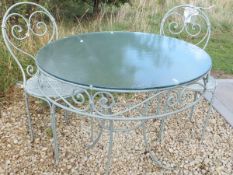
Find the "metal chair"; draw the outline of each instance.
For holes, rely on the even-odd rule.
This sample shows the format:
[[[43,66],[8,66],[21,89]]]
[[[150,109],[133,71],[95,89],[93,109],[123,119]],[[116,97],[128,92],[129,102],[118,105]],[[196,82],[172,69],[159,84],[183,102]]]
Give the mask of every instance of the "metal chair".
[[[22,74],[22,78],[23,82],[22,86],[24,90],[25,99],[29,133],[32,142],[34,140],[34,136],[32,126],[31,117],[29,109],[29,95],[43,100],[48,103],[52,115],[53,111],[53,106],[44,96],[41,92],[38,87],[38,82],[39,74],[36,68],[35,61],[35,55],[40,47],[58,38],[58,31],[57,26],[55,20],[51,14],[42,6],[32,2],[20,2],[13,5],[8,9],[3,17],[1,28],[2,28],[2,33],[5,44],[11,55],[17,64]],[[59,91],[62,97],[67,97],[73,92],[73,87],[70,85],[55,81],[56,80],[49,79],[50,83]],[[54,92],[47,84],[42,82],[43,84],[43,90],[47,96],[58,98]],[[20,12],[26,12],[22,10],[26,8],[27,14],[20,14]],[[44,79],[43,76],[39,78]]]
[[[195,45],[204,49],[207,47],[210,38],[211,30],[211,25],[208,17],[204,11],[204,9],[210,9],[208,8],[199,7],[189,4],[185,4],[183,5],[175,6],[168,11],[164,16],[161,23],[160,28],[160,35],[164,35],[174,37],[185,40],[194,44]],[[214,95],[216,87],[216,79],[209,74],[206,87],[207,91],[211,93],[211,97],[209,101],[209,108],[205,119],[204,120],[203,128],[202,129],[201,139],[202,141],[204,136],[205,130],[207,125],[210,112],[211,112]],[[164,131],[164,121],[162,118],[160,129],[160,140],[162,140]],[[190,120],[192,120],[193,113],[195,108],[193,107],[190,114]],[[191,89],[197,90],[197,86],[190,86]],[[206,81],[199,81],[199,83],[203,83]]]

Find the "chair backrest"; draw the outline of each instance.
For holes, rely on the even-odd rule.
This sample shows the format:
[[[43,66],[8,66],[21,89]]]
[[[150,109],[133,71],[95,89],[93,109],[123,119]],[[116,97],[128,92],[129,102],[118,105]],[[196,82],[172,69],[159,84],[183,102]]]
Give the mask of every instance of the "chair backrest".
[[[182,5],[176,6],[169,10],[164,16],[161,23],[160,28],[160,34],[175,37],[181,38],[194,44],[204,49],[205,49],[209,41],[210,37],[211,29],[211,25],[207,16],[202,7],[198,7],[188,4],[184,4],[186,5]]]
[[[21,2],[13,5],[7,10],[2,20],[2,26],[1,24],[3,38],[7,48],[16,62],[20,69],[22,73],[23,82],[24,88],[27,79],[37,73],[35,62],[35,55],[39,49],[41,47],[47,43],[53,40],[57,39],[58,35],[57,26],[55,20],[51,14],[42,6],[32,2]]]

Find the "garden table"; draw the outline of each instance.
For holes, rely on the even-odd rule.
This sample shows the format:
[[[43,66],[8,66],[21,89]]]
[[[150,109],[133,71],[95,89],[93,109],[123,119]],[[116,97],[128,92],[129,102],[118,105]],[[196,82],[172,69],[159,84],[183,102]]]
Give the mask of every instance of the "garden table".
[[[76,90],[71,94],[72,98],[68,99],[63,98],[57,99],[47,97],[54,105],[79,114],[81,116],[98,119],[100,128],[99,133],[92,141],[91,147],[97,143],[101,135],[102,131],[106,129],[109,133],[109,138],[108,159],[106,167],[106,173],[108,173],[110,168],[113,137],[113,133],[119,131],[128,131],[140,127],[143,129],[143,133],[145,145],[151,156],[152,160],[162,167],[167,168],[152,152],[149,146],[146,131],[145,122],[156,119],[158,119],[162,122],[167,118],[188,109],[193,109],[203,96],[208,79],[208,74],[212,65],[210,56],[202,49],[192,44],[173,38],[149,33],[133,32],[92,32],[71,36],[52,42],[40,50],[36,57],[36,62],[41,74],[46,74],[57,80],[77,86],[77,92]],[[131,122],[136,121],[140,123],[134,127],[119,128],[115,127],[115,122]],[[52,114],[52,124],[55,148],[57,146],[57,141],[55,127],[55,116]],[[126,101],[132,97],[132,95],[141,97],[134,103],[128,102],[123,104],[122,99],[124,97]],[[54,88],[54,92],[55,90],[59,97],[59,90]],[[43,75],[40,81],[46,81]],[[50,86],[49,80],[47,85]]]

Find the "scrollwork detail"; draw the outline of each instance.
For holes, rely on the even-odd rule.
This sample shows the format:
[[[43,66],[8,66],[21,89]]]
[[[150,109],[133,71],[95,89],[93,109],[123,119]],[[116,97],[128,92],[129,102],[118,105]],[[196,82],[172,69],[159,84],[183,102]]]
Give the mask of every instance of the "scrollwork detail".
[[[177,93],[174,93],[172,94],[167,98],[166,103],[169,107],[173,107],[177,104],[178,104],[179,101],[178,98],[179,100],[178,95]]]
[[[185,103],[188,98],[188,97],[190,93],[188,89],[186,88],[188,87],[184,87],[181,91],[179,95],[179,99],[178,97],[179,101],[179,104],[181,104]]]
[[[82,89],[78,88],[74,90],[73,91],[73,92],[71,96],[72,102],[72,104],[69,102],[65,100],[64,101],[70,106],[75,109],[77,109],[82,112],[86,112],[90,109],[91,99],[90,95],[87,90]]]
[[[92,98],[93,102],[93,108],[96,113],[101,114],[103,113],[103,110],[111,110],[114,106],[116,103],[114,97],[111,93],[107,92],[96,92],[93,96]]]
[[[27,75],[31,76],[31,77],[36,73],[36,69],[33,67],[35,66],[29,65],[26,67],[26,71]]]
[[[43,46],[44,41],[49,42],[58,37],[57,26],[55,21],[51,14],[42,6],[38,4],[31,2],[20,2],[11,6],[6,12],[3,17],[2,22],[2,30],[3,38],[6,44],[8,49],[15,60],[19,66],[20,70],[21,70],[24,82],[28,79],[28,75],[33,76],[36,72],[36,68],[31,65],[25,67],[22,65],[22,59],[19,59],[19,56],[25,59],[35,61],[35,57],[36,49]],[[25,14],[21,14],[23,8],[28,7],[27,9],[33,10],[32,12]],[[37,41],[36,36],[41,42],[37,42],[38,46],[34,46],[32,42]],[[34,47],[27,47],[31,45]],[[29,65],[31,63],[29,60]]]
[[[168,108],[171,108],[176,107],[176,109],[179,105],[181,107],[187,105],[188,105],[189,101],[188,103],[189,95],[192,96],[192,93],[188,87],[183,87],[172,91],[172,92],[169,93],[166,99],[166,104]]]
[[[73,93],[72,98],[73,102],[74,102],[79,105],[84,105],[86,101],[86,100],[84,96],[80,90],[75,90]]]
[[[43,11],[35,11],[30,15],[28,19],[24,16],[18,13],[13,13],[8,15],[5,23],[11,19],[9,18],[18,17],[16,18],[21,18],[25,24],[16,24],[11,27],[11,34],[13,37],[13,38],[21,41],[24,40],[30,36],[30,33],[34,35],[39,36],[41,37],[46,35],[48,32],[48,25],[43,21],[38,21],[33,24],[32,18],[39,14],[43,14],[48,17],[51,22],[53,22],[53,21],[50,16],[50,15]],[[22,34],[24,30],[25,31],[24,33],[23,36],[16,35],[18,34]],[[35,28],[32,27],[35,26]]]
[[[202,28],[200,24],[194,23],[189,24],[192,26],[190,28],[188,24],[185,25],[185,29],[186,33],[190,36],[195,37],[199,36],[201,34]],[[191,28],[191,32],[190,30]]]
[[[30,30],[32,33],[33,34],[37,36],[41,36],[39,37],[45,36],[48,31],[48,27],[46,23],[42,21],[37,21],[35,24],[35,28],[32,27],[33,26],[32,23],[32,18],[37,14],[45,14],[46,16],[50,16],[49,15],[42,11],[36,11],[32,13],[29,18],[29,23],[31,27],[30,28]]]
[[[167,35],[178,35],[182,34],[187,35],[193,38],[199,38],[198,42],[197,40],[194,41],[196,45],[203,45],[203,48],[205,48],[208,42],[210,33],[210,25],[208,17],[201,11],[201,7],[197,7],[186,5],[182,5],[173,8],[165,14],[161,24],[160,34]]]
[[[6,19],[6,21],[10,20],[10,18],[14,17],[18,17],[22,19],[23,21],[24,24],[25,22],[26,29],[23,29],[23,25],[22,24],[20,25],[21,24],[16,24],[11,27],[11,34],[13,37],[13,38],[21,41],[24,40],[30,36],[29,34],[30,32],[29,24],[27,19],[22,15],[17,13],[13,13],[9,15],[8,15]],[[22,34],[22,36],[19,35]]]
[[[173,21],[168,24],[168,29],[171,34],[177,35],[183,32],[185,27],[185,25],[183,21],[184,21],[184,17],[180,14],[176,12],[170,14],[166,17],[169,18],[170,16],[174,16],[174,15],[178,17],[179,18],[181,18],[182,23],[178,23],[177,21]],[[164,21],[165,23],[165,20]]]

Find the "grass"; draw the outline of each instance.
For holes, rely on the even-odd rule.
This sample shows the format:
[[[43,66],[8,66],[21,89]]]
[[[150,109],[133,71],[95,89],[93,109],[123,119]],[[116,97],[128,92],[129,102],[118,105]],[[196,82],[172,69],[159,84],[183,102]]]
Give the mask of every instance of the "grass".
[[[4,46],[2,41],[0,39],[0,97],[4,95],[11,85],[15,84],[19,77],[18,78],[19,73],[15,63],[12,59],[7,51]]]
[[[213,70],[216,71],[222,71],[227,74],[233,74],[233,33],[228,32],[225,32],[221,33],[213,33],[211,39],[207,48],[207,52],[209,53],[213,60]]]
[[[196,5],[206,7],[214,5],[214,7],[206,11],[210,19],[212,26],[212,31],[211,38],[207,47],[207,51],[213,59],[213,71],[221,71],[227,74],[233,74],[233,17],[232,19],[233,11],[233,0],[176,0],[172,1],[158,0],[132,0],[133,6],[126,4],[119,8],[113,7],[103,7],[103,10],[97,18],[93,19],[87,19],[81,18],[76,20],[76,22],[63,21],[58,24],[59,28],[59,34],[60,38],[66,36],[86,32],[95,31],[116,30],[135,31],[159,33],[159,29],[161,20],[166,11],[172,7],[179,4],[192,2]],[[0,35],[0,96],[5,94],[9,88],[11,86],[22,79],[15,63],[10,56],[4,45]],[[34,44],[30,41],[27,46],[27,49],[31,50],[35,50],[35,42]]]

